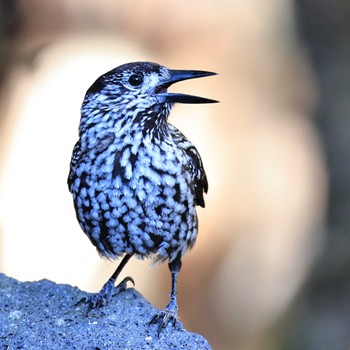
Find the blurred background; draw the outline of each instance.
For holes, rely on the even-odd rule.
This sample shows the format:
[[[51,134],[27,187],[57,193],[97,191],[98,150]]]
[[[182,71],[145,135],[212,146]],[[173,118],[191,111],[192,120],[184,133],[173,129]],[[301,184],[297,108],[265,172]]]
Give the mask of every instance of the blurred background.
[[[115,0],[0,0],[0,271],[20,280],[50,279],[58,283],[68,283],[89,291],[98,291],[117,266],[117,262],[102,261],[76,221],[71,195],[66,184],[72,149],[76,141],[80,116],[79,109],[86,90],[99,75],[123,63],[134,61],[151,60],[174,69],[198,69],[218,72],[219,76],[178,84],[176,90],[220,100],[218,105],[175,106],[170,119],[197,147],[202,156],[209,180],[206,209],[199,209],[200,233],[194,249],[185,256],[179,283],[180,318],[188,330],[202,334],[216,350],[307,349],[311,350],[350,349],[350,159],[348,155],[350,147],[350,2],[346,0],[226,0],[209,1]],[[162,309],[167,302],[170,289],[170,275],[166,265],[150,268],[150,261],[132,260],[124,270],[124,275],[133,275],[138,290],[154,305]]]

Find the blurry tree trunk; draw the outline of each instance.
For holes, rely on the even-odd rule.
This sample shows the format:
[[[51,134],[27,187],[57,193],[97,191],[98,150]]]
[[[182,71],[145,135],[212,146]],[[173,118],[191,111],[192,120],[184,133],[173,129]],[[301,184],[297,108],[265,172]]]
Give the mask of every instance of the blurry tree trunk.
[[[324,147],[330,181],[329,198],[329,203],[326,226],[326,242],[323,253],[305,290],[293,319],[285,333],[286,335],[280,348],[297,350],[301,349],[316,350],[330,349],[339,350],[349,349],[350,345],[350,208],[350,55],[350,0],[296,0],[296,10],[300,31],[300,36],[308,51],[317,77],[320,89],[319,107],[316,117],[316,121]]]

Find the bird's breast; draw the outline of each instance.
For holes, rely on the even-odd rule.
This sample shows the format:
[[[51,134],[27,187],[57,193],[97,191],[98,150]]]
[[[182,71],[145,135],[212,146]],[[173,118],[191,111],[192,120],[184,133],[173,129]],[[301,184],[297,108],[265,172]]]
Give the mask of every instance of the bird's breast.
[[[172,187],[179,181],[188,177],[185,166],[186,160],[185,154],[173,144],[169,142],[150,142],[147,138],[136,147],[132,145],[125,146],[115,154],[113,171],[112,172],[113,181],[116,188],[128,184],[133,189],[147,189],[151,187]]]
[[[126,191],[126,187],[133,192],[141,199],[155,195],[166,188],[174,188],[176,184],[180,188],[182,192],[186,191],[190,178],[187,164],[188,160],[185,153],[182,149],[178,148],[171,138],[163,140],[155,139],[150,136],[145,136],[140,133],[130,137],[129,135],[119,139],[110,137],[106,137],[101,141],[101,145],[96,145],[87,152],[84,153],[79,170],[84,172],[91,187],[94,187],[100,191]],[[153,198],[148,198],[151,202]]]

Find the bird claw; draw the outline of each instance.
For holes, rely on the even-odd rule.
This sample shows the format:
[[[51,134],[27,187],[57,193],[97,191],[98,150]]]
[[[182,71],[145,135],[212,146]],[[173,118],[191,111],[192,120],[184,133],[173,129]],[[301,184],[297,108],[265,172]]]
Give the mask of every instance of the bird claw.
[[[157,333],[159,339],[160,335],[160,334],[163,329],[171,322],[174,328],[176,326],[178,322],[177,311],[177,306],[173,308],[169,308],[169,304],[165,309],[154,315],[152,319],[150,320],[149,324],[155,324],[159,322]]]
[[[75,307],[81,304],[88,304],[86,315],[87,317],[92,309],[99,308],[108,304],[112,297],[126,290],[127,286],[127,282],[132,282],[133,286],[135,284],[134,280],[128,276],[121,281],[117,286],[114,286],[114,282],[110,280],[105,283],[101,290],[97,293],[93,293],[89,295],[84,297],[75,304],[74,303],[74,307]]]

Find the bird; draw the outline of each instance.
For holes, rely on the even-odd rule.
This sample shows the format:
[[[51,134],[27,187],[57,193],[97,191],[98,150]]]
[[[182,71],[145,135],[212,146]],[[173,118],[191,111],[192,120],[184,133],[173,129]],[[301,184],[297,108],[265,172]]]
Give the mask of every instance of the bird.
[[[82,230],[96,248],[101,257],[114,260],[122,257],[120,264],[98,293],[91,293],[76,304],[87,304],[87,313],[92,309],[104,306],[115,295],[125,290],[128,282],[135,283],[129,275],[115,287],[118,276],[132,256],[153,259],[154,264],[167,261],[171,275],[171,291],[169,304],[152,317],[149,323],[158,325],[158,337],[168,323],[176,324],[178,320],[177,281],[184,255],[195,243],[198,231],[197,206],[205,207],[204,195],[208,190],[208,181],[199,152],[195,147],[168,119],[172,106],[176,103],[194,104],[219,102],[215,100],[185,94],[168,92],[168,88],[175,83],[185,80],[216,75],[214,72],[195,70],[173,70],[152,62],[130,62],[117,67],[100,76],[87,90],[82,104],[78,140],[73,149],[68,178],[68,186],[72,195],[77,218]]]

